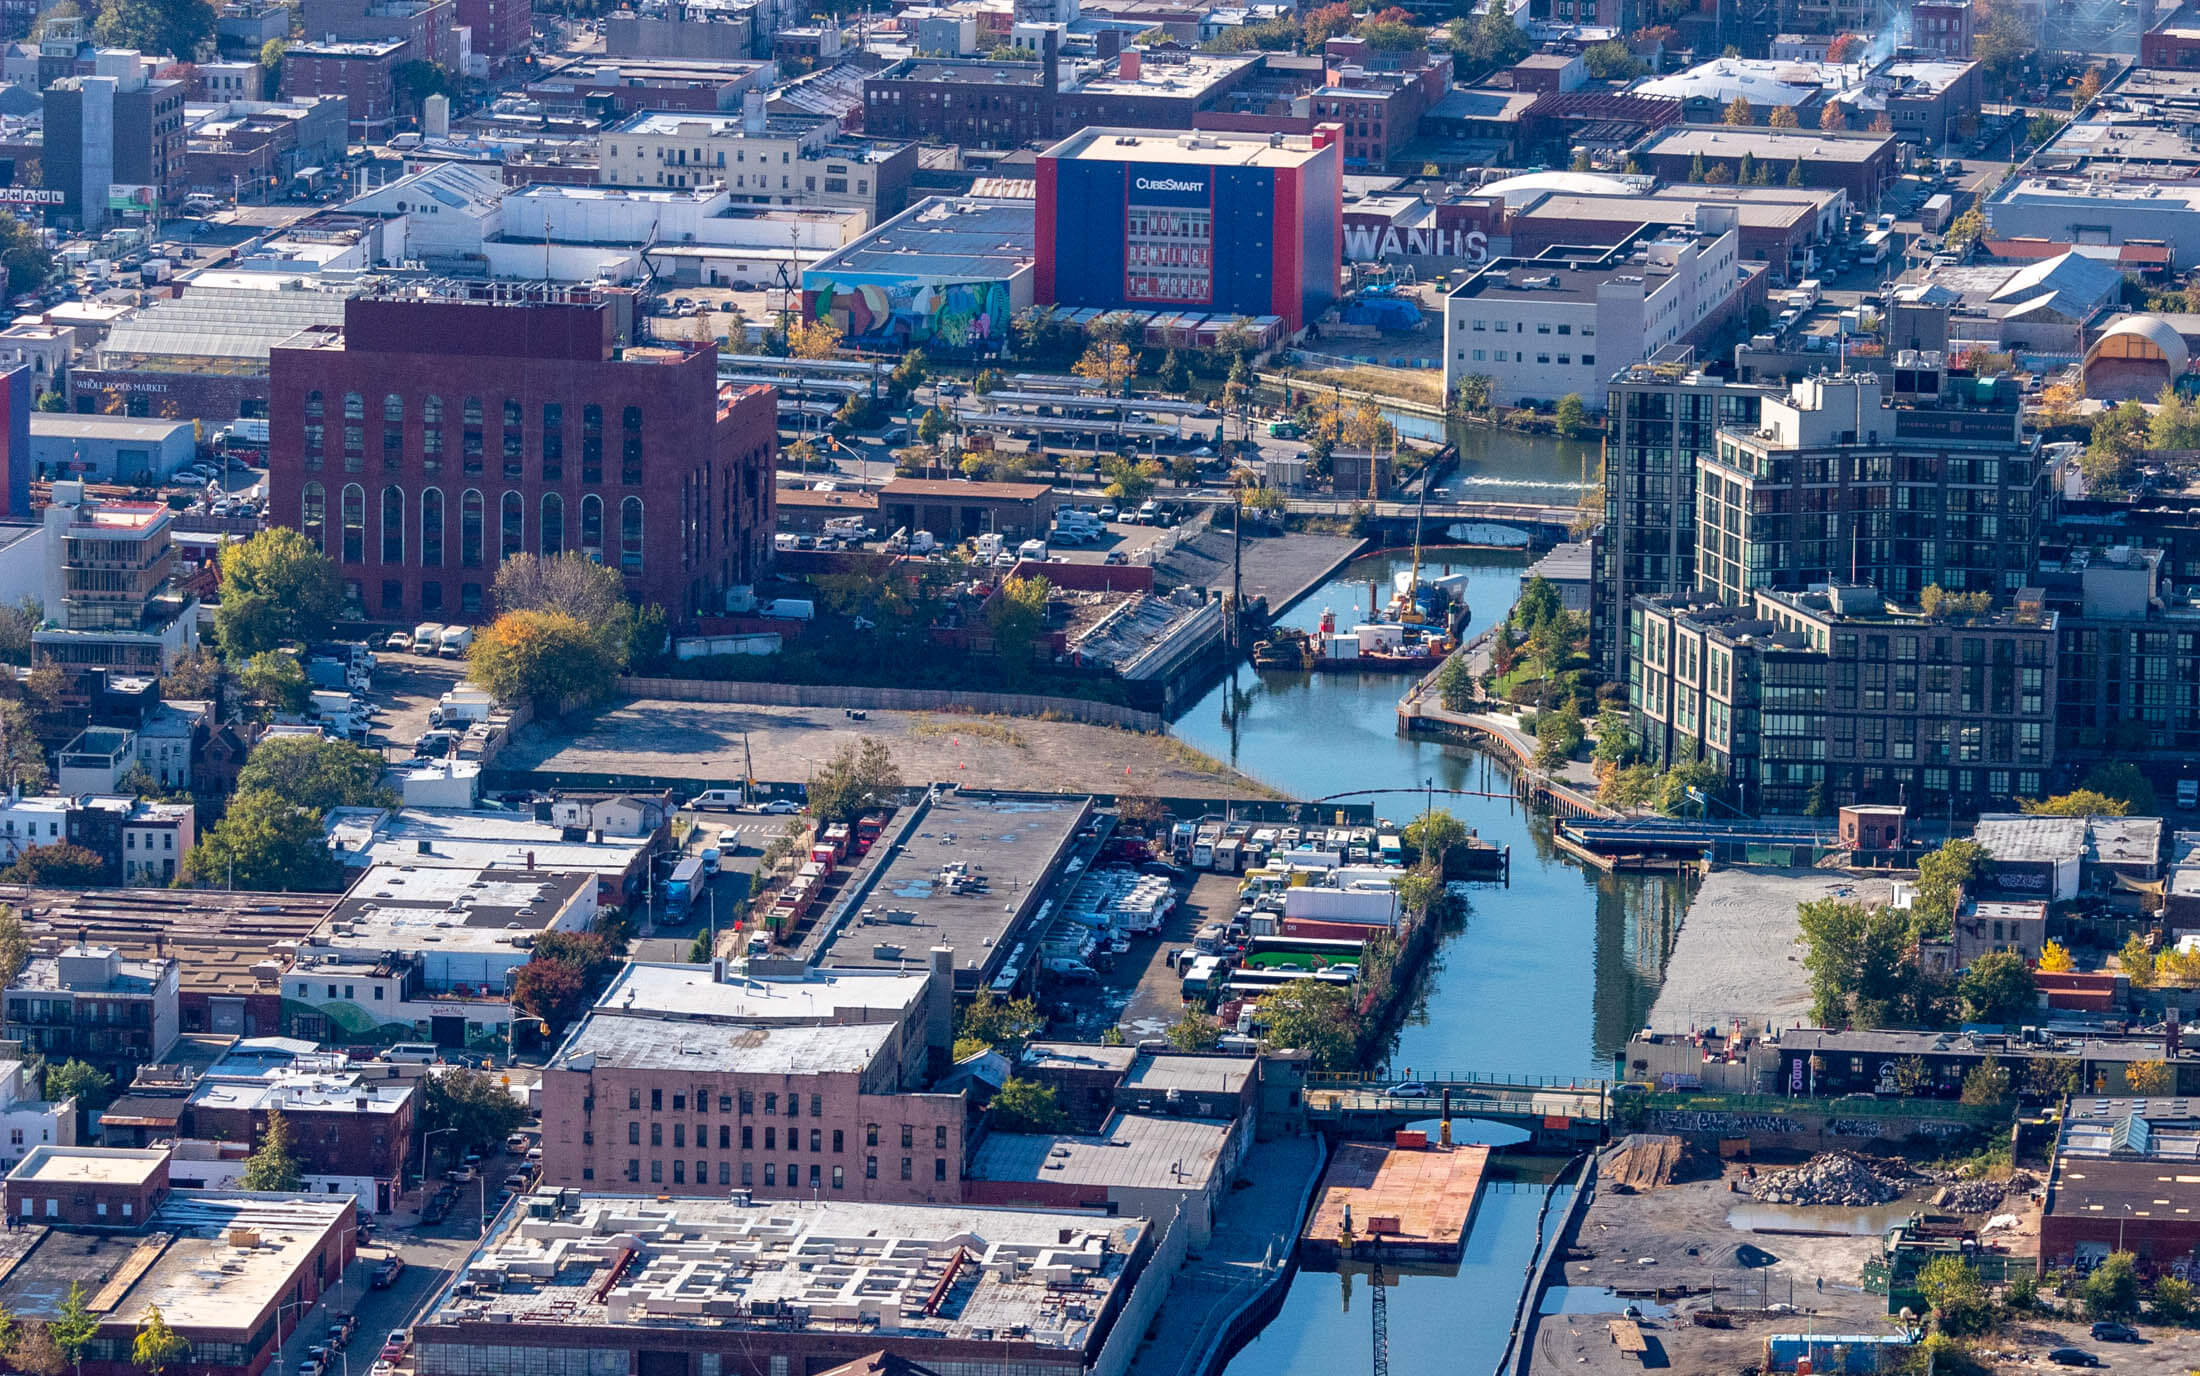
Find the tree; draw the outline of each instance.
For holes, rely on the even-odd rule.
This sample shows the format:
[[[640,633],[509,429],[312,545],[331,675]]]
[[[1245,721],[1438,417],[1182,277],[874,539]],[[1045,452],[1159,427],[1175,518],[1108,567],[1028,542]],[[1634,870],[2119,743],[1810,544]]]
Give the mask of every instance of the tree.
[[[1580,745],[1584,737],[1583,726],[1578,708],[1568,699],[1558,707],[1538,713],[1535,723],[1535,734],[1537,742],[1536,761],[1539,766],[1549,769],[1563,765]]]
[[[451,1067],[425,1078],[420,1117],[424,1134],[448,1128],[458,1147],[487,1147],[503,1140],[525,1119],[526,1109],[504,1084],[486,1072],[463,1067]]]
[[[1532,42],[1515,22],[1508,7],[1499,0],[1489,0],[1479,21],[1470,27],[1466,19],[1454,20],[1450,32],[1452,46],[1485,70],[1518,62],[1532,50]]]
[[[1045,577],[1005,578],[987,612],[997,657],[1014,672],[1028,667],[1033,648],[1045,626],[1049,598],[1053,586]]]
[[[1991,1106],[2006,1102],[2011,1092],[2011,1074],[1993,1055],[1987,1055],[1964,1076],[1960,1097],[1962,1104],[1973,1106]]]
[[[1919,876],[1911,910],[1919,935],[1938,936],[1949,930],[1964,889],[1982,873],[1988,856],[1984,848],[1968,838],[1955,838],[1919,859]]]
[[[1962,1256],[1945,1255],[1932,1258],[1918,1273],[1917,1284],[1921,1295],[1932,1308],[1940,1332],[1957,1335],[1981,1332],[1990,1327],[1994,1316],[1993,1305],[1985,1286],[1972,1266]]]
[[[1846,106],[1829,100],[1820,109],[1818,123],[1820,131],[1835,132],[1845,131],[1847,127]]]
[[[1869,131],[1878,134],[1888,134],[1893,132],[1891,117],[1883,111],[1870,122]]]
[[[2153,985],[2156,971],[2156,958],[2144,937],[2135,933],[2129,937],[2117,956],[2119,966],[2133,986],[2144,988]]]
[[[221,589],[224,605],[234,596],[257,596],[266,599],[266,610],[283,638],[305,640],[318,638],[343,606],[343,584],[334,562],[301,533],[288,527],[273,527],[237,544],[226,546],[221,554]],[[274,647],[272,643],[243,646],[232,644],[228,629],[218,624],[225,653],[233,659]]]
[[[982,987],[971,1003],[962,1007],[958,1015],[956,1032],[958,1040],[967,1039],[981,1046],[1013,1055],[1031,1038],[1045,1028],[1046,1017],[1034,999],[1028,997],[1011,1001],[998,999]]]
[[[2138,1309],[2138,1286],[2135,1255],[2126,1251],[2116,1251],[2098,1263],[2086,1277],[2083,1292],[2087,1313],[2096,1318],[2118,1318],[2136,1314]]]
[[[1880,1026],[1897,1019],[1900,1008],[1913,996],[1914,968],[1905,955],[1911,944],[1907,916],[1892,908],[1825,898],[1800,905],[1797,919],[1808,948],[1803,963],[1811,982],[1814,1020],[1827,1028]]]
[[[1126,342],[1094,342],[1071,367],[1075,375],[1100,384],[1107,395],[1119,395],[1125,391],[1136,370],[1134,355]]]
[[[1754,182],[1758,170],[1756,160],[1753,152],[1745,150],[1738,165],[1736,179],[1738,184],[1747,185]]]
[[[286,630],[285,619],[273,599],[254,593],[234,592],[224,596],[215,609],[214,622],[215,638],[223,654],[233,661],[241,662],[253,656],[273,650],[281,644]]]
[[[319,814],[269,792],[241,792],[233,796],[224,817],[204,834],[186,857],[183,872],[186,881],[198,887],[220,887],[275,891],[327,889],[335,885],[341,869],[329,850]]]
[[[8,291],[14,294],[28,293],[43,287],[53,276],[53,258],[35,229],[13,214],[0,211],[0,266],[5,268]]]
[[[515,977],[512,997],[515,1005],[547,1024],[552,1035],[561,1031],[587,1009],[588,997],[584,970],[568,961],[544,958],[538,954],[520,967]]]
[[[819,361],[833,358],[839,351],[842,335],[841,328],[828,317],[810,321],[794,321],[787,327],[785,341],[789,356],[799,359]]]
[[[1585,411],[1583,400],[1579,394],[1569,392],[1558,401],[1555,414],[1556,429],[1561,437],[1570,439],[1578,436],[1584,427]]]
[[[1767,122],[1769,127],[1779,129],[1795,129],[1799,127],[1799,120],[1793,106],[1777,105],[1768,113]]]
[[[1790,188],[1800,188],[1805,185],[1799,157],[1792,163],[1785,180],[1785,185]]]
[[[563,613],[590,625],[602,625],[632,614],[621,576],[615,569],[575,552],[552,556],[538,556],[524,553],[505,556],[499,566],[493,586],[494,605],[500,614],[528,611]]]
[[[2156,409],[2147,426],[2146,444],[2149,449],[2183,450],[2200,448],[2200,412],[2173,387],[2165,386],[2157,398]]]
[[[191,1344],[171,1328],[157,1305],[148,1305],[135,1336],[132,1353],[133,1364],[145,1369],[156,1376],[167,1367],[186,1359],[191,1349]]]
[[[28,960],[31,950],[31,941],[16,911],[10,906],[0,905],[0,986],[5,986],[19,974]],[[5,1354],[5,1343],[0,1341],[0,1356]]]
[[[20,884],[41,887],[89,887],[107,882],[107,864],[99,854],[83,846],[67,842],[58,842],[51,845],[30,847],[21,852],[15,862],[0,871],[0,883]]]
[[[1835,37],[1828,46],[1826,60],[1830,63],[1839,65],[1860,59],[1860,50],[1866,47],[1864,36],[1853,32],[1845,32]]]
[[[164,700],[210,700],[216,703],[217,708],[227,672],[219,658],[209,648],[201,647],[178,659],[172,668],[160,680],[161,695]]]
[[[1490,409],[1494,379],[1487,374],[1469,374],[1462,378],[1454,392],[1454,403],[1460,412],[1467,415],[1483,415]]]
[[[1353,1064],[1357,1051],[1357,1031],[1347,994],[1337,984],[1301,979],[1261,998],[1256,1005],[1255,1020],[1265,1030],[1262,1040],[1266,1049],[1296,1049],[1309,1053],[1312,1068],[1324,1070],[1346,1069]]]
[[[288,47],[287,40],[280,38],[272,38],[265,41],[260,48],[258,59],[262,72],[262,99],[274,100],[280,91],[282,62]]]
[[[2139,1096],[2150,1096],[2172,1093],[2175,1087],[2175,1071],[2163,1060],[2140,1060],[2126,1063],[2124,1071],[2125,1087],[2129,1093]]]
[[[1181,1052],[1194,1053],[1212,1051],[1220,1044],[1221,1026],[1217,1020],[1200,1009],[1188,1009],[1178,1021],[1170,1027],[1165,1035],[1171,1047]]]
[[[1068,1125],[1068,1115],[1061,1105],[1055,1087],[1011,1076],[989,1102],[994,1125],[1003,1132],[1052,1133],[1063,1131]]]
[[[2037,1099],[2057,1099],[2078,1089],[2079,1062],[2074,1058],[2044,1056],[2031,1058],[2026,1064],[2023,1092],[2029,1097]]]
[[[821,822],[853,822],[858,814],[882,801],[886,795],[903,787],[903,778],[885,741],[865,736],[844,745],[809,777],[808,786],[808,811]]]
[[[2043,799],[2018,799],[2020,810],[2026,814],[2059,817],[2126,816],[2130,807],[2123,799],[2111,797],[2091,789],[2081,788],[2072,792]]]
[[[2081,112],[2099,96],[2103,85],[2102,70],[2097,66],[2089,67],[2073,92],[2072,107],[2074,112]]]
[[[1727,126],[1746,127],[1756,123],[1753,108],[1746,96],[1737,96],[1726,108],[1723,115],[1723,121]]]
[[[1627,81],[1643,74],[1646,69],[1644,64],[1633,56],[1624,44],[1615,40],[1594,44],[1584,49],[1582,55],[1590,75],[1595,79]]]
[[[1420,863],[1440,872],[1448,852],[1466,844],[1470,835],[1468,828],[1447,810],[1435,809],[1413,819],[1402,829],[1401,840],[1419,856]]]
[[[1120,502],[1137,502],[1149,495],[1158,484],[1163,470],[1153,459],[1135,459],[1121,455],[1110,455],[1100,462],[1101,475],[1107,478],[1106,495]]]
[[[101,1317],[91,1311],[79,1282],[72,1280],[66,1296],[54,1318],[47,1322],[47,1330],[63,1358],[80,1371],[83,1354],[97,1333]]]
[[[1977,207],[1973,206],[1956,217],[1947,230],[1945,236],[1946,245],[1951,252],[1959,252],[1983,238],[1988,227],[1985,217]]]
[[[255,748],[236,778],[236,791],[268,790],[296,805],[323,811],[339,806],[378,807],[396,806],[396,796],[382,781],[384,765],[379,754],[342,741],[291,735],[264,741]]]
[[[113,1085],[113,1077],[84,1061],[72,1058],[58,1066],[51,1067],[45,1072],[43,1092],[45,1099],[56,1102],[75,1099],[80,1110],[95,1110],[107,1104]]]
[[[249,1191],[294,1192],[304,1188],[303,1162],[293,1148],[291,1129],[286,1116],[278,1109],[270,1109],[259,1145],[247,1159],[240,1177],[240,1187]]]
[[[294,714],[302,713],[311,701],[311,686],[297,656],[277,650],[262,650],[243,662],[236,672],[238,686],[245,699],[271,712]],[[239,600],[264,604],[264,599],[253,597]]]
[[[2194,1311],[2194,1292],[2191,1283],[2175,1275],[2159,1275],[2154,1282],[2149,1308],[2150,1317],[2158,1322],[2180,1324],[2191,1318]]]
[[[597,702],[611,692],[625,663],[625,646],[610,644],[599,630],[564,612],[531,610],[504,614],[478,633],[467,654],[468,676],[503,703],[533,702],[539,711],[561,712],[571,705]]]
[[[2160,811],[2157,796],[2151,784],[2137,766],[2127,761],[2115,761],[2097,765],[2087,773],[2082,782],[2083,788],[2123,802],[2126,806],[2126,815],[2141,816],[2156,816]]]
[[[2006,951],[1984,953],[1976,958],[1957,982],[1965,1021],[1986,1024],[2004,1024],[2019,1021],[2037,1006],[2037,988],[2033,975],[2020,954]]]
[[[50,1324],[32,1323],[24,1326],[23,1334],[6,1353],[8,1367],[27,1376],[59,1376],[67,1370],[68,1364],[52,1334]]]
[[[1712,165],[1706,175],[1705,180],[1707,184],[1718,185],[1728,185],[1735,184],[1736,178],[1733,165],[1722,161]]]
[[[458,83],[450,70],[431,61],[414,59],[399,64],[392,69],[391,76],[394,93],[398,104],[402,110],[416,114],[422,110],[427,99],[438,94],[454,99],[459,93]]]
[[[1373,20],[1361,24],[1355,35],[1372,50],[1380,52],[1405,52],[1423,48],[1426,42],[1426,32],[1410,23],[1391,20]]]
[[[1453,653],[1438,672],[1437,687],[1442,705],[1448,710],[1465,710],[1476,696],[1473,671],[1463,653]]]
[[[194,61],[201,47],[213,38],[215,26],[214,7],[205,0],[110,0],[101,6],[92,31],[93,40],[104,48],[131,48],[145,54],[169,54],[184,62]]]
[[[2050,939],[2044,943],[2038,963],[2039,971],[2049,973],[2067,973],[2075,968],[2074,961],[2068,949],[2058,941]]]

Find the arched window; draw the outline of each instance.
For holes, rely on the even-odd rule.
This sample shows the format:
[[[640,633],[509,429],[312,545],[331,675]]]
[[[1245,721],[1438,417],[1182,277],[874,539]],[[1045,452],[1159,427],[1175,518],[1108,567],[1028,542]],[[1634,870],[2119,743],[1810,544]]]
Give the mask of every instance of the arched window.
[[[469,489],[463,493],[461,505],[461,564],[466,567],[480,567],[483,561],[484,499],[478,490]]]
[[[402,424],[405,418],[403,398],[398,394],[390,393],[385,396],[383,406],[383,419],[386,424]]]
[[[517,492],[507,491],[500,501],[500,558],[508,558],[524,552],[523,539],[524,514],[522,496]]]
[[[565,537],[563,501],[561,494],[547,493],[542,497],[539,527],[540,553],[545,557],[555,557],[563,553]]]
[[[341,493],[342,562],[355,564],[363,561],[364,531],[364,491],[360,485],[353,484],[344,486]]]
[[[638,574],[643,571],[643,546],[644,512],[642,498],[631,496],[622,500],[621,516],[620,568],[623,573]]]
[[[326,553],[326,532],[325,489],[320,482],[308,482],[302,488],[301,531],[316,550]]]
[[[364,399],[362,394],[357,392],[350,392],[345,395],[344,404],[344,419],[349,420],[361,420],[364,416]]]
[[[423,566],[433,568],[443,565],[444,519],[443,497],[439,489],[431,487],[422,491],[420,499],[421,526],[420,559]]]
[[[599,563],[603,562],[603,509],[601,497],[589,493],[581,499],[580,513],[579,550]]]
[[[401,565],[404,561],[404,494],[399,486],[392,484],[384,488],[381,495],[381,562],[385,565]]]

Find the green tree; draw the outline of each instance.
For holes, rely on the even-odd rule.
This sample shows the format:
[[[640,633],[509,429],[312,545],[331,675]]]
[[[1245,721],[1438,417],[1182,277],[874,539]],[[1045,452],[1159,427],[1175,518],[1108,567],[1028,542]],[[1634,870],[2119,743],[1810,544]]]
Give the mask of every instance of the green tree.
[[[1535,734],[1537,742],[1536,763],[1549,770],[1562,766],[1580,745],[1584,737],[1583,725],[1578,708],[1569,699],[1557,707],[1538,713],[1535,723]]]
[[[1005,1081],[989,1105],[994,1124],[1001,1132],[1056,1133],[1068,1128],[1068,1115],[1060,1104],[1056,1089],[1035,1081],[1012,1077]]]
[[[1221,1026],[1217,1020],[1202,1010],[1194,1008],[1186,1011],[1180,1019],[1167,1030],[1166,1039],[1175,1050],[1190,1053],[1213,1051],[1220,1044]]]
[[[1992,1106],[2007,1102],[2011,1095],[2012,1078],[2010,1073],[1993,1055],[1987,1055],[1965,1075],[1960,1094],[1961,1103],[1972,1106]]]
[[[1409,23],[1387,20],[1364,22],[1355,35],[1377,52],[1406,52],[1425,47],[1426,32]]]
[[[20,918],[12,906],[0,905],[0,988],[12,982],[26,964],[31,952],[31,942]],[[0,1341],[0,1355],[4,1355],[7,1345]]]
[[[56,1102],[75,1099],[80,1110],[95,1110],[104,1106],[109,1100],[113,1086],[113,1076],[84,1061],[73,1058],[57,1066],[49,1067],[45,1074],[43,1091],[45,1099]]]
[[[1313,1069],[1333,1070],[1350,1068],[1357,1054],[1357,1028],[1347,993],[1335,983],[1299,979],[1261,998],[1256,1005],[1255,1022],[1264,1029],[1262,1044],[1269,1049],[1296,1049],[1308,1052]]]
[[[958,1011],[956,1033],[958,1041],[966,1039],[981,1046],[1013,1055],[1029,1040],[1045,1028],[1047,1018],[1034,999],[1028,997],[1011,1001],[996,998],[989,989],[981,988],[975,998]]]
[[[1631,80],[1643,74],[1645,66],[1630,53],[1625,45],[1616,40],[1591,45],[1581,54],[1591,76],[1599,80]]]
[[[311,701],[311,686],[301,665],[295,655],[277,650],[261,650],[242,662],[235,675],[240,692],[247,701],[258,704],[271,713],[301,714]],[[264,604],[264,599],[247,598],[239,600]],[[225,636],[224,644],[233,643]]]
[[[1555,414],[1555,425],[1560,436],[1571,439],[1579,436],[1585,424],[1585,410],[1583,400],[1579,394],[1569,392],[1558,401]]]
[[[1508,7],[1497,0],[1489,0],[1479,20],[1470,25],[1466,19],[1454,20],[1450,32],[1451,44],[1456,52],[1463,52],[1473,64],[1486,70],[1517,63],[1532,50],[1532,42],[1515,22]]]
[[[503,614],[478,633],[467,654],[468,676],[504,704],[533,703],[539,711],[561,712],[571,704],[595,703],[610,694],[625,663],[626,645],[613,643],[598,629],[565,612],[528,610]]]
[[[1120,502],[1138,502],[1149,496],[1158,484],[1163,474],[1162,466],[1153,459],[1137,459],[1123,455],[1110,455],[1100,460],[1100,473],[1107,481],[1104,494]]]
[[[2061,817],[2126,816],[2130,806],[2126,801],[2086,788],[2081,788],[2068,793],[2042,799],[2019,799],[2020,810],[2026,814]]]
[[[258,59],[261,70],[262,99],[274,100],[279,96],[281,85],[281,68],[288,44],[284,38],[272,38],[265,41],[260,48]]]
[[[245,541],[225,547],[221,556],[221,594],[225,605],[234,596],[255,596],[266,599],[265,609],[282,639],[311,640],[320,637],[343,606],[343,584],[334,562],[297,530],[278,526],[259,533]],[[229,629],[216,619],[225,654],[234,660],[273,647],[273,643],[243,645],[232,642]]]
[[[1470,835],[1468,828],[1447,810],[1438,808],[1410,820],[1401,831],[1401,841],[1413,851],[1421,863],[1440,871],[1447,853],[1466,844]]]
[[[2161,1275],[2155,1280],[2149,1306],[2149,1316],[2159,1323],[2183,1324],[2192,1317],[2194,1312],[2194,1293],[2191,1283],[2174,1275]]]
[[[169,1326],[159,1306],[148,1304],[133,1341],[132,1362],[156,1376],[166,1368],[187,1358],[192,1345]]]
[[[417,114],[430,96],[440,94],[455,98],[458,93],[457,84],[451,72],[436,63],[420,59],[413,59],[398,64],[391,70],[391,79],[397,101],[401,109]]]
[[[2135,1315],[2138,1310],[2138,1285],[2135,1255],[2126,1251],[2116,1251],[2098,1263],[2086,1277],[2083,1287],[2083,1295],[2088,1313],[2098,1319],[2112,1319]]]
[[[280,1109],[270,1109],[259,1145],[247,1159],[240,1180],[240,1187],[248,1191],[295,1192],[304,1188],[303,1161],[294,1149],[291,1130],[287,1117]]]
[[[864,737],[844,745],[811,775],[807,785],[808,811],[821,822],[852,822],[858,815],[903,787],[903,778],[885,741]]]
[[[2157,816],[2160,812],[2157,796],[2151,784],[2137,766],[2127,761],[2117,761],[2095,765],[2082,780],[2083,788],[2123,802],[2126,806],[2126,816]]]
[[[1797,919],[1808,949],[1802,964],[1810,978],[1814,1020],[1823,1027],[1875,1027],[1894,1021],[1912,994],[1915,971],[1906,954],[1911,944],[1906,916],[1893,908],[1827,898],[1801,904]]]
[[[11,294],[21,294],[38,290],[53,278],[54,260],[37,231],[12,213],[0,212],[0,266],[5,268],[7,287]]]
[[[84,1353],[95,1337],[101,1318],[92,1312],[79,1282],[72,1280],[67,1293],[56,1315],[46,1323],[46,1329],[63,1358],[80,1372]]]
[[[429,1133],[448,1128],[457,1147],[489,1147],[509,1136],[527,1116],[524,1107],[507,1086],[487,1072],[456,1066],[425,1078],[420,1111],[422,1130]]]
[[[1988,856],[1983,847],[1968,838],[1955,838],[1920,858],[1918,865],[1919,876],[1911,910],[1917,933],[1924,936],[1939,936],[1949,931],[1965,887],[1975,881],[1983,871]]]
[[[1921,1295],[1931,1307],[1940,1332],[1961,1336],[1985,1331],[1993,1322],[1994,1308],[1987,1290],[1974,1268],[1961,1256],[1946,1255],[1933,1258],[1918,1272],[1917,1283]]]
[[[207,831],[185,858],[184,877],[193,886],[267,891],[318,890],[335,887],[341,869],[329,850],[320,815],[265,791],[233,794],[224,817]]]
[[[1010,578],[1004,579],[987,610],[988,624],[993,636],[996,656],[1014,674],[1028,669],[1033,649],[1045,627],[1048,602],[1054,587],[1045,577]]]
[[[2025,1065],[2024,1095],[2033,1099],[2054,1100],[2076,1091],[2079,1086],[2079,1062],[2074,1058],[2048,1056],[2031,1058]]]
[[[20,884],[41,887],[89,887],[109,882],[106,861],[96,852],[75,843],[57,842],[51,845],[30,847],[21,852],[15,862],[0,871],[0,883]]]
[[[341,741],[291,735],[267,740],[256,747],[237,776],[236,791],[265,790],[294,804],[324,812],[338,806],[385,807],[397,805],[397,795],[382,781],[384,765],[378,753]]]
[[[2020,1021],[2037,1007],[2037,987],[2032,972],[2020,953],[1997,951],[1979,955],[1961,977],[1957,985],[1965,1021],[1986,1024],[2002,1024]]]
[[[1465,710],[1476,697],[1476,689],[1473,672],[1463,652],[1455,652],[1438,671],[1437,688],[1442,706],[1448,710],[1456,711]]]
[[[205,0],[110,0],[102,5],[91,35],[101,47],[134,49],[147,54],[170,54],[183,63],[195,61],[201,48],[213,38],[215,26],[214,7]]]
[[[2156,957],[2141,934],[2133,933],[2118,953],[2118,964],[2134,987],[2151,987],[2155,980]]]
[[[1945,243],[1950,252],[1959,252],[1983,238],[1988,228],[1984,214],[1974,205],[1956,217],[1950,224],[1945,234]]]

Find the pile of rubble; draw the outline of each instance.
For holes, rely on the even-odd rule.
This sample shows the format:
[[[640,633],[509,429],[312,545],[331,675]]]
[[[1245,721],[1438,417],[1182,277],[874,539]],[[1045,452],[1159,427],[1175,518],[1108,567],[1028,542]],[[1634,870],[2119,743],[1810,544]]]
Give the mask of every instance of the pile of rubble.
[[[1933,1207],[1960,1214],[1986,1213],[1997,1209],[2006,1196],[2027,1194],[2037,1185],[2036,1180],[2028,1174],[2020,1172],[2006,1181],[1978,1180],[1950,1184],[1935,1193],[1932,1201]]]
[[[1763,1174],[1752,1185],[1752,1196],[1760,1202],[1787,1205],[1864,1207],[1888,1202],[1900,1196],[1908,1186],[1881,1172],[1885,1169],[1844,1151],[1818,1155],[1794,1170]]]

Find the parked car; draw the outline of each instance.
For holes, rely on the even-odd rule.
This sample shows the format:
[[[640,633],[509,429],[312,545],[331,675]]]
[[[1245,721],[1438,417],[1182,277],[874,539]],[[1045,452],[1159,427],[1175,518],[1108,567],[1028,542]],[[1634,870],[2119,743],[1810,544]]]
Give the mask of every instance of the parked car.
[[[389,1332],[380,1354],[381,1358],[394,1363],[403,1359],[409,1349],[410,1343],[409,1336],[406,1330],[398,1329]]]
[[[406,1264],[402,1257],[393,1254],[387,1258],[375,1273],[372,1280],[373,1288],[386,1289],[394,1285],[405,1269]]]
[[[2052,1348],[2046,1355],[2049,1361],[2058,1365],[2091,1368],[2100,1368],[2105,1365],[2100,1359],[2081,1349],[2069,1347]]]
[[[2089,1335],[2096,1340],[2111,1342],[2134,1343],[2142,1341],[2142,1336],[2135,1328],[2123,1323],[2111,1321],[2103,1321],[2092,1324]]]
[[[508,1153],[517,1153],[524,1152],[530,1144],[530,1139],[523,1133],[514,1133],[509,1135],[505,1141],[505,1148]]]
[[[796,814],[801,811],[800,805],[785,799],[774,799],[762,805],[758,810],[763,813],[774,815],[785,815]]]
[[[1417,1098],[1431,1097],[1431,1090],[1425,1083],[1408,1081],[1393,1085],[1385,1092],[1392,1097]]]
[[[392,653],[409,652],[412,642],[412,638],[409,632],[397,631],[390,634],[385,640],[385,650]]]

